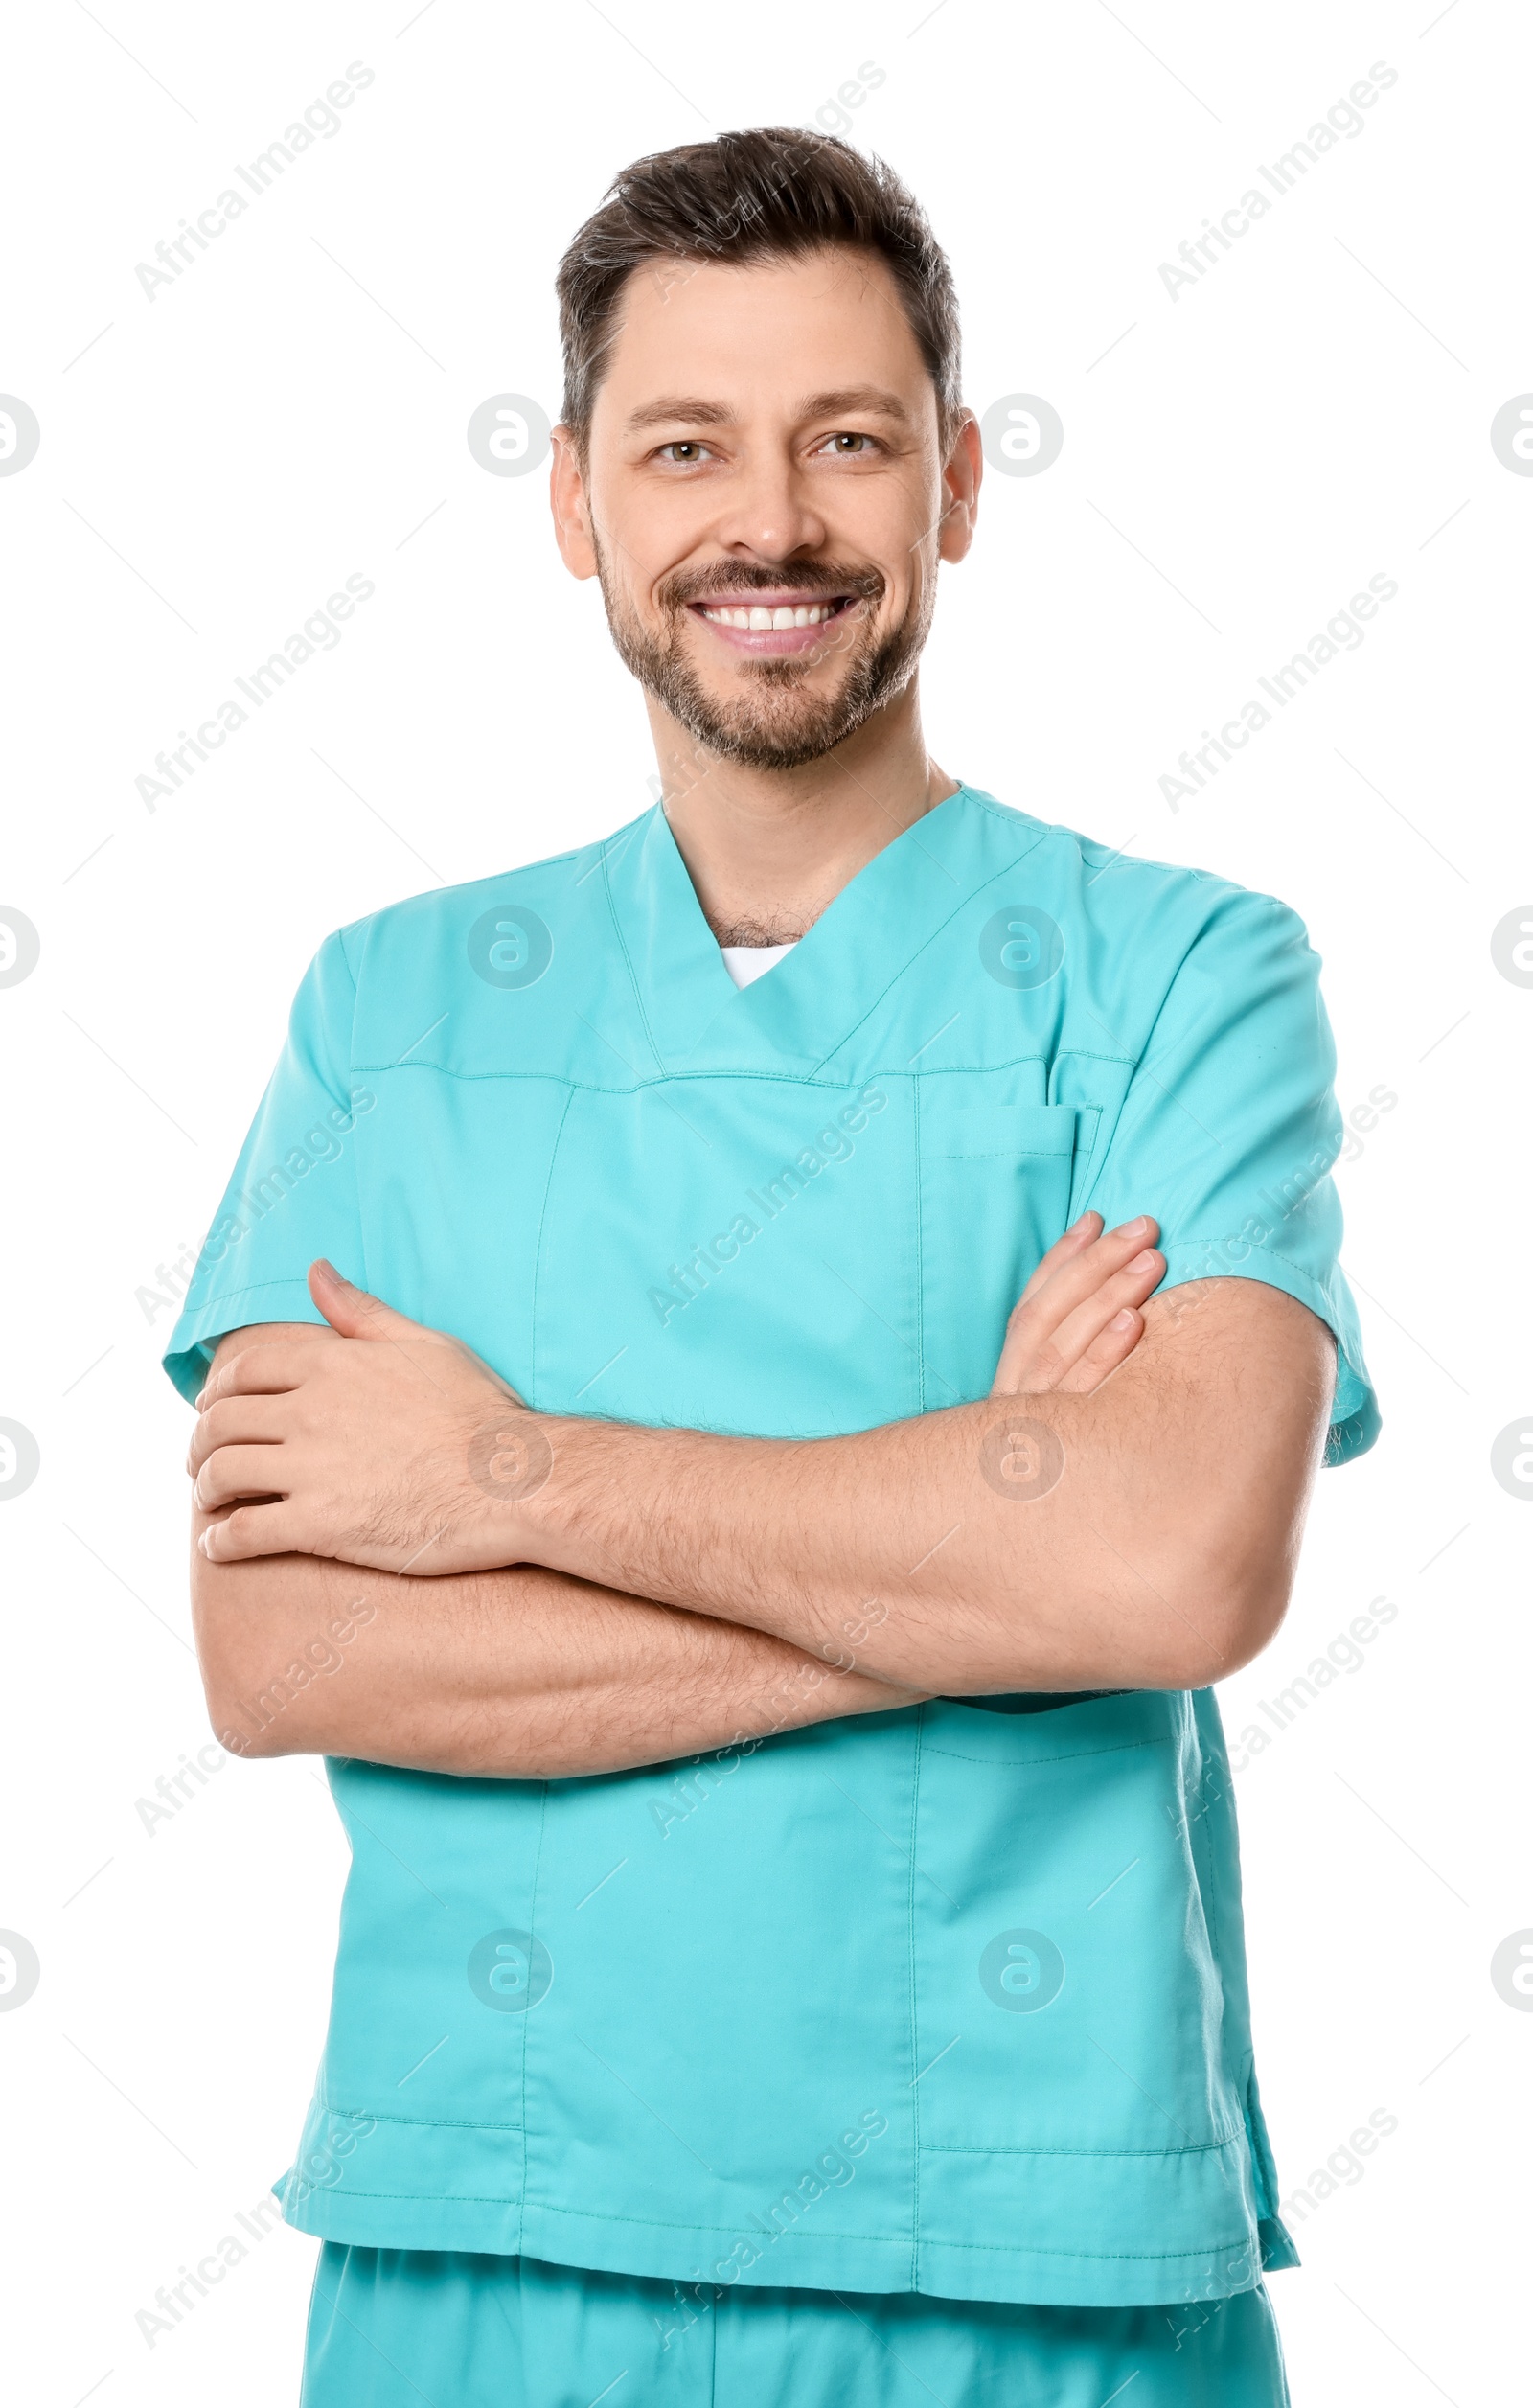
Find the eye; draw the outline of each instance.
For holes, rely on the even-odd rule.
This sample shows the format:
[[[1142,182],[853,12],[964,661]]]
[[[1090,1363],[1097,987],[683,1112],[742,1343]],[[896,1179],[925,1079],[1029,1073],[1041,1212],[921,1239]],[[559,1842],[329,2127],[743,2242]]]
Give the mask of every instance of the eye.
[[[675,456],[674,464],[686,466],[695,464],[697,460],[708,456],[706,447],[697,439],[676,439],[659,447],[655,456],[664,459],[674,455],[690,455],[690,457]]]
[[[848,457],[867,456],[876,447],[875,439],[863,432],[839,431],[825,440],[820,447],[822,451],[830,448],[832,456]]]

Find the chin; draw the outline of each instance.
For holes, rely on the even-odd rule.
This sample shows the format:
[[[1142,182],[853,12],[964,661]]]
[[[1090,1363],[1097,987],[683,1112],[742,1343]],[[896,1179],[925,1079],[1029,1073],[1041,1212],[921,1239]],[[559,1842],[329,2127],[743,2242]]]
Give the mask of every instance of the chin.
[[[643,680],[650,694],[699,745],[717,757],[756,768],[785,770],[806,766],[834,752],[875,713],[904,691],[915,672],[919,649],[898,634],[883,645],[849,661],[837,691],[820,696],[804,691],[803,673],[786,665],[763,664],[722,696],[710,693],[689,663],[672,654],[661,666],[652,660]]]
[[[738,709],[708,710],[693,716],[677,711],[674,701],[662,697],[673,715],[678,717],[696,741],[717,756],[761,769],[788,769],[805,766],[831,753],[862,724],[875,705],[852,713],[831,706],[813,713],[758,714]]]

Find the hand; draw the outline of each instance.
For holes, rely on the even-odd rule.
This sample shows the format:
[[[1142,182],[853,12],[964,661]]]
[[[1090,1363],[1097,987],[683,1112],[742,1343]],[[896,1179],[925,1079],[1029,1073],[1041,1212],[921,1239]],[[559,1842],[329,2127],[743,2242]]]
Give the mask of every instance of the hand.
[[[331,1327],[303,1338],[263,1342],[254,1338],[217,1370],[201,1392],[188,1462],[200,1510],[236,1509],[205,1529],[198,1545],[213,1563],[292,1551],[393,1571],[436,1575],[488,1570],[517,1561],[514,1508],[546,1479],[553,1453],[541,1419],[468,1347],[392,1310],[318,1261],[309,1269],[309,1292]]]
[[[1159,1225],[1144,1216],[1104,1234],[1101,1215],[1088,1211],[1062,1236],[1040,1262],[1012,1314],[991,1394],[1091,1393],[1130,1356],[1144,1333],[1141,1306],[1166,1272],[1166,1258],[1154,1247]]]

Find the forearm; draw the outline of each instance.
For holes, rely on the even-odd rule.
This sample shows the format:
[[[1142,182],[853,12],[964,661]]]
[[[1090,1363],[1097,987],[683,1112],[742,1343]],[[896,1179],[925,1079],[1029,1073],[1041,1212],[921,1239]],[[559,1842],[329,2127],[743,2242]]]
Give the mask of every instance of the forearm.
[[[551,1429],[555,1465],[518,1541],[540,1562],[618,1585],[646,1585],[672,1606],[758,1628],[814,1651],[871,1595],[881,1613],[868,1642],[869,1661],[882,1673],[951,1692],[1152,1684],[1162,1662],[1163,1631],[1136,1630],[1114,1579],[1087,1599],[1072,1575],[1090,1542],[1046,1496],[1028,1505],[988,1493],[977,1464],[996,1410],[971,1405],[834,1440],[761,1442],[682,1430],[566,1422]],[[1050,1398],[1047,1420],[1030,1398],[1026,1421],[1058,1431],[1069,1416]],[[1141,1563],[1152,1551],[1141,1529],[1134,1548]]]
[[[1199,1317],[1198,1345],[1229,1354],[1217,1382],[1193,1376],[1184,1338],[1168,1317],[1152,1315],[1140,1352],[1097,1394],[995,1398],[837,1439],[786,1443],[579,1421],[548,1421],[552,1472],[517,1518],[520,1549],[547,1565],[770,1632],[815,1652],[873,1595],[881,1612],[861,1653],[878,1677],[943,1692],[1200,1686],[1246,1660],[1270,1636],[1286,1603],[1306,1492],[1317,1461],[1331,1378],[1330,1343],[1319,1322],[1286,1296],[1227,1280]]]
[[[194,1628],[214,1729],[230,1752],[256,1756],[319,1752],[468,1777],[569,1777],[660,1762],[819,1721],[896,1708],[912,1698],[856,1669],[865,1620],[851,1617],[826,1662],[779,1638],[621,1594],[536,1567],[422,1580],[296,1554],[213,1566],[193,1546],[192,1570]],[[194,1517],[194,1542],[208,1518]]]
[[[858,1670],[920,1694],[1203,1686],[1247,1662],[1274,1633],[1288,1599],[1308,1491],[1319,1459],[1336,1367],[1324,1321],[1266,1280],[1225,1276],[1204,1282],[1191,1315],[1185,1291],[1103,1322],[1116,1279],[1158,1276],[1154,1250],[1113,1273],[1110,1254],[1137,1244],[1143,1223],[1094,1240],[1087,1224],[1057,1241],[1014,1312],[990,1399],[839,1437],[798,1442],[566,1417],[532,1410],[467,1348],[334,1279],[311,1278],[334,1335],[221,1343],[188,1457],[201,1504],[232,1509],[204,1544],[219,1566],[293,1551],[431,1580],[532,1565],[597,1587],[631,1611],[635,1598],[768,1636],[821,1661],[838,1657],[849,1630],[866,1625]],[[1092,1338],[1121,1320],[1133,1332],[1095,1369]],[[1081,1280],[1092,1301],[1069,1308],[1066,1292]]]

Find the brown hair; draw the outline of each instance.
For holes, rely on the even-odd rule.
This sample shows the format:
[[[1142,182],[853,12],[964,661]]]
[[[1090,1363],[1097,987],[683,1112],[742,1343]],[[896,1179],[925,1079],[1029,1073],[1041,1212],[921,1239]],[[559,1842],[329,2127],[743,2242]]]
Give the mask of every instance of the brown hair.
[[[745,262],[804,254],[833,242],[860,246],[885,260],[936,390],[940,437],[946,447],[961,414],[959,320],[950,268],[917,200],[891,169],[836,139],[795,128],[768,127],[733,132],[640,158],[616,176],[604,202],[569,243],[557,274],[565,381],[561,413],[583,455],[606,349],[617,329],[622,294],[632,270],[655,260]]]

